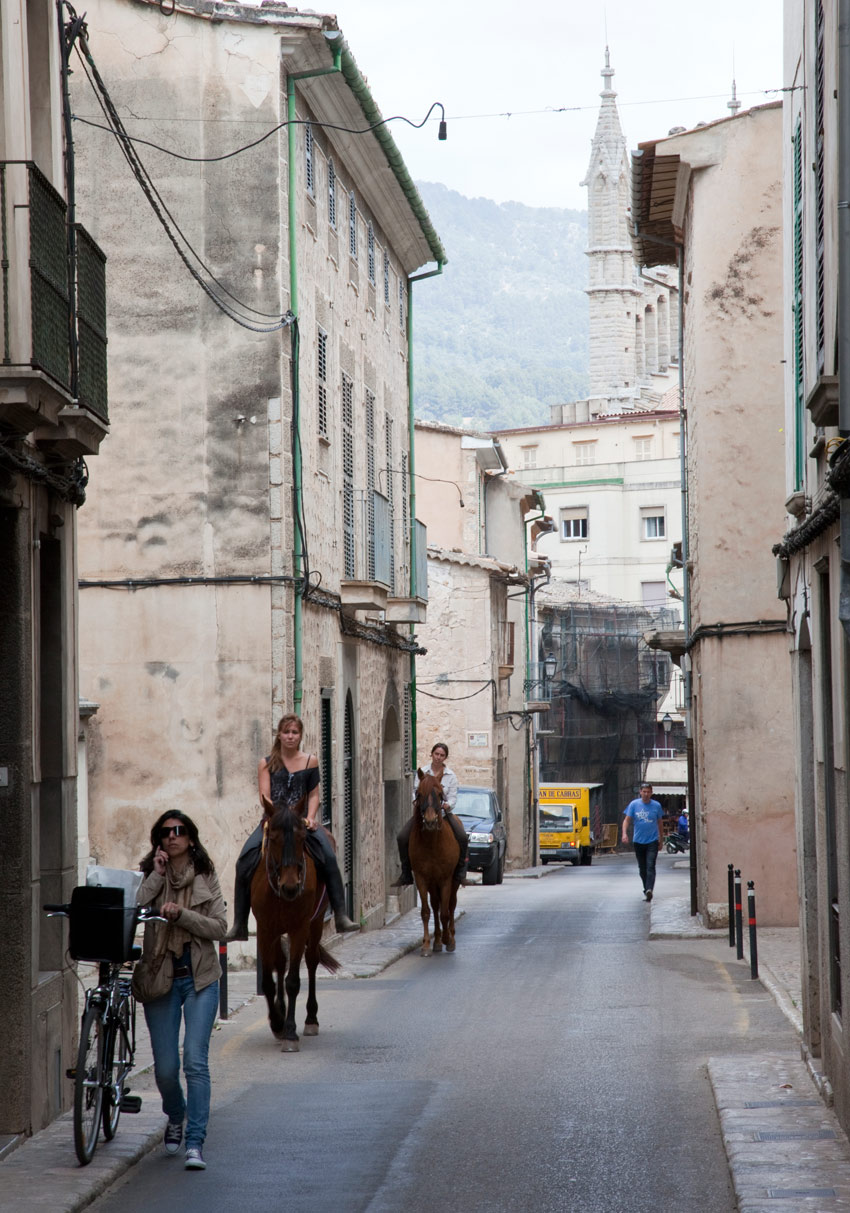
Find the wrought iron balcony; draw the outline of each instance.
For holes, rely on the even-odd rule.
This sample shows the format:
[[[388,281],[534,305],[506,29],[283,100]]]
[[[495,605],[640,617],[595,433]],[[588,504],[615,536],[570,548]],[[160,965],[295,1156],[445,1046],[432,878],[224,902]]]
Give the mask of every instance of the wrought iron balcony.
[[[107,395],[105,256],[82,226],[68,227],[66,202],[33,162],[0,161],[0,316],[2,320],[2,360],[0,374],[0,423],[22,434],[36,430],[36,439],[73,453],[95,453],[108,424]],[[69,272],[72,264],[76,281],[72,297]]]

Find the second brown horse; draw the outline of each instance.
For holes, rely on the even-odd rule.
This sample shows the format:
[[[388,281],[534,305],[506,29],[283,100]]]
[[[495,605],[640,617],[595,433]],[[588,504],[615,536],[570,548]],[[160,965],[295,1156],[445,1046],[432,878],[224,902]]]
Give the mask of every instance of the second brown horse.
[[[251,884],[251,907],[257,922],[257,947],[262,970],[262,988],[267,1000],[270,1026],[285,1052],[299,1051],[295,1021],[295,1006],[300,987],[300,967],[302,956],[306,959],[309,983],[304,1035],[318,1035],[316,971],[320,963],[332,973],[341,965],[321,944],[327,898],[324,885],[317,880],[316,868],[305,846],[307,826],[302,812],[303,800],[291,808],[275,806],[263,796],[265,814],[263,852]]]
[[[424,934],[420,955],[427,956],[444,948],[449,952],[455,951],[455,928],[454,919],[459,883],[453,878],[460,856],[460,848],[442,810],[443,792],[440,781],[437,777],[418,770],[419,783],[414,803],[414,823],[411,831],[409,847],[410,862],[420,899]],[[429,936],[429,903],[434,915],[433,947]]]

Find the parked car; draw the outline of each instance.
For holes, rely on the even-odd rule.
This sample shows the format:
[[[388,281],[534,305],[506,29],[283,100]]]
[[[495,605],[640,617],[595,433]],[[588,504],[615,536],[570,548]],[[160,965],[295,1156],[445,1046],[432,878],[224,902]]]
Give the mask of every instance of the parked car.
[[[501,884],[503,879],[506,853],[506,832],[499,802],[494,792],[487,787],[460,786],[454,811],[469,835],[469,871],[482,872],[482,883],[486,885]]]

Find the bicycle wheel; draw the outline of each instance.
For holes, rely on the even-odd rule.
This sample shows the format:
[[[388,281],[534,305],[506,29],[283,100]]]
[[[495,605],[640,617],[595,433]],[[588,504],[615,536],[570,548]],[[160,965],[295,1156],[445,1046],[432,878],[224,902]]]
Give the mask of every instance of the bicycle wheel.
[[[105,1079],[102,1115],[102,1126],[105,1140],[112,1140],[118,1127],[124,1090],[132,1063],[132,1054],[130,1040],[130,1010],[128,998],[123,998],[119,1004],[116,1017],[109,1029],[105,1049]]]
[[[75,1077],[74,1118],[74,1139],[76,1153],[81,1165],[86,1165],[91,1161],[96,1147],[101,1119],[103,1096],[104,1030],[101,1007],[91,1005],[83,1016]]]

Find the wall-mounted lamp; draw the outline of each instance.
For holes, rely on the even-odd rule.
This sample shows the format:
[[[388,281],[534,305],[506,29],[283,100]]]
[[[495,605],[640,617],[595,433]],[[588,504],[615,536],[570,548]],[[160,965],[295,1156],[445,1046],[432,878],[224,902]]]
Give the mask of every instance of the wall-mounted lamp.
[[[673,722],[669,713],[665,713],[661,720],[661,725],[665,735],[669,734],[671,730]]]
[[[552,654],[547,654],[544,658],[543,665],[545,677],[550,680],[553,678],[557,667],[557,662],[556,657]]]

